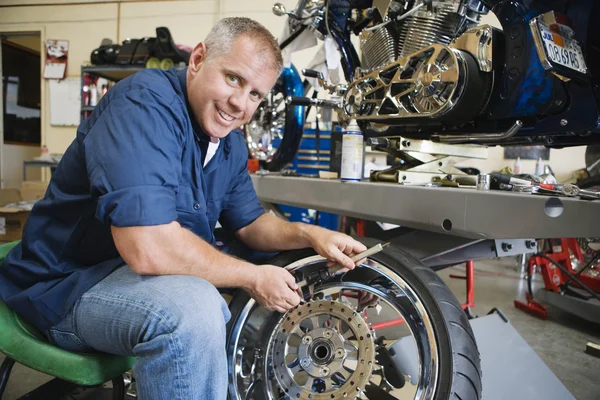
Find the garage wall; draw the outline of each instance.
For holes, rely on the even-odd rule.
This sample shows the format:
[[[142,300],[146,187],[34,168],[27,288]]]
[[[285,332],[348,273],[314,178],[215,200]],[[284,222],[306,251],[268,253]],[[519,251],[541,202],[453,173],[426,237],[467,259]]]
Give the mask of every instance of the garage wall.
[[[203,39],[215,21],[225,16],[248,16],[261,22],[278,37],[283,28],[284,18],[274,16],[270,11],[275,0],[220,0],[154,1],[131,1],[77,0],[56,0],[44,1],[44,6],[39,5],[43,1],[35,0],[0,0],[0,31],[25,31],[38,30],[42,32],[42,42],[46,39],[69,39],[70,45],[68,76],[80,76],[80,66],[89,61],[89,53],[106,37],[118,43],[128,37],[154,36],[156,26],[168,26],[176,42],[192,46]],[[42,144],[46,145],[51,153],[63,153],[74,138],[76,127],[54,127],[49,125],[48,82],[43,82]],[[561,180],[568,179],[572,171],[583,166],[584,147],[551,151],[550,163]],[[489,160],[467,163],[487,171],[512,164],[513,160],[504,160],[502,148],[491,148]],[[302,51],[293,56],[292,60],[300,69],[308,64],[316,52],[316,48]],[[523,171],[533,171],[536,163],[532,161],[523,161]],[[294,8],[296,0],[280,0],[289,10]],[[491,16],[484,21],[496,25],[497,21]]]

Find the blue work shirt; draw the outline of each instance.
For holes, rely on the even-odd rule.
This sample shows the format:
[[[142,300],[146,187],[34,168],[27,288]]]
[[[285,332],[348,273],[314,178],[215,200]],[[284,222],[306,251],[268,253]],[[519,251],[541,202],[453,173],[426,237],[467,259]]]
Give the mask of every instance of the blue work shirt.
[[[214,230],[217,219],[226,230],[233,232],[251,223],[263,213],[247,171],[247,149],[242,132],[234,131],[222,139],[215,155],[203,169],[203,160],[209,139],[196,122],[187,101],[186,71],[147,69],[119,82],[102,98],[90,117],[82,122],[78,129],[76,138],[66,151],[54,173],[44,198],[35,204],[24,227],[22,242],[10,252],[0,270],[0,296],[6,304],[35,326],[43,330],[51,327],[63,318],[81,295],[124,263],[115,246],[111,233],[111,225],[118,227],[143,226],[166,224],[176,221],[209,243],[214,243]]]

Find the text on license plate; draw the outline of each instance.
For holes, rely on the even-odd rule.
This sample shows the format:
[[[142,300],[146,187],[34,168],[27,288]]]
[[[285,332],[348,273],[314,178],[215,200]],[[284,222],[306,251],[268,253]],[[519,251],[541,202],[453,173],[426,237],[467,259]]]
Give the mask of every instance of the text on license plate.
[[[560,35],[545,30],[541,30],[542,38],[547,56],[550,61],[571,69],[584,73],[586,73],[587,70],[581,49],[576,40],[565,38]]]

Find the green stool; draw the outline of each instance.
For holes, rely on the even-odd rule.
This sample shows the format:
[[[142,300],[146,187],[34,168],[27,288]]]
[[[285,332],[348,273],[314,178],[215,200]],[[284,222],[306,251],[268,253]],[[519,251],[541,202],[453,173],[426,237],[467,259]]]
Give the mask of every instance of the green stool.
[[[60,391],[68,392],[77,387],[82,386],[90,387],[97,386],[109,381],[113,383],[113,399],[124,400],[125,392],[123,374],[131,369],[135,358],[118,356],[101,353],[91,354],[83,354],[70,352],[51,345],[41,333],[21,319],[17,314],[0,301],[0,351],[5,354],[6,358],[0,367],[0,399],[3,394],[11,371],[15,362],[57,378],[36,389],[25,397],[29,398],[39,398],[48,399],[61,397]],[[0,245],[0,264],[12,248],[20,242],[17,241]]]

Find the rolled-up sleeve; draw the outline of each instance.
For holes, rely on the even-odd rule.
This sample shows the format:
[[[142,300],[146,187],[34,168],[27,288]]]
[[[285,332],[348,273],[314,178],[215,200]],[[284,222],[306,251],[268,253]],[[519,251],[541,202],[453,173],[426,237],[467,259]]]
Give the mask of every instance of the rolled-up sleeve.
[[[183,145],[183,136],[178,113],[180,105],[175,98],[165,99],[149,90],[145,89],[127,92],[110,101],[107,107],[102,111],[83,141],[91,193],[98,201],[95,217],[105,223],[119,227],[156,225],[169,223],[177,219],[176,204],[176,192],[181,171],[181,160]]]
[[[247,170],[247,151],[243,151],[243,155],[236,156],[237,164],[227,203],[225,205],[221,214],[220,222],[222,226],[230,232],[234,232],[250,224],[264,213],[264,210],[260,203]],[[245,144],[236,146],[245,150]]]

